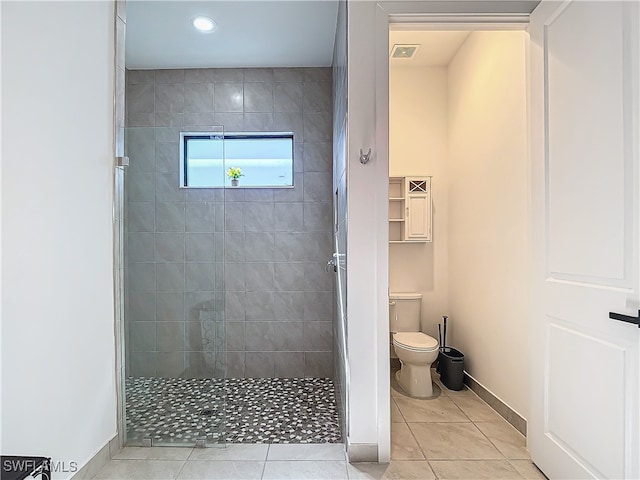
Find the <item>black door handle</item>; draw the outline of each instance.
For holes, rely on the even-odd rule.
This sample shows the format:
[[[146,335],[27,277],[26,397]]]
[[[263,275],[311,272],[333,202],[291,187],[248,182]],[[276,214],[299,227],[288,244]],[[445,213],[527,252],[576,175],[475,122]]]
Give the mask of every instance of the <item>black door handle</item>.
[[[612,319],[620,321],[637,325],[640,329],[640,309],[637,316],[632,316],[621,314],[614,312],[609,312],[609,318]]]

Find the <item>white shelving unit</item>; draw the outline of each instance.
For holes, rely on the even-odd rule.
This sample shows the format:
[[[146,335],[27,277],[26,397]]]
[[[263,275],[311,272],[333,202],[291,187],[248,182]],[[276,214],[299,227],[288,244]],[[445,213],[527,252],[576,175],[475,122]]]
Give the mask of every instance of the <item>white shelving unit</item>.
[[[402,177],[389,177],[389,243],[423,243],[432,241],[431,176],[406,176]]]

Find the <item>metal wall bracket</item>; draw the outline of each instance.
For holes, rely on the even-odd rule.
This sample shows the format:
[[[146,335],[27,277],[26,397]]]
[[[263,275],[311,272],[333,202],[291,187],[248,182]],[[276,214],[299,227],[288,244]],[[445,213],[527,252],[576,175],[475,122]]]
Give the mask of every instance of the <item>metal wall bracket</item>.
[[[129,166],[129,157],[127,156],[118,156],[120,157],[116,157],[116,166],[125,167]]]

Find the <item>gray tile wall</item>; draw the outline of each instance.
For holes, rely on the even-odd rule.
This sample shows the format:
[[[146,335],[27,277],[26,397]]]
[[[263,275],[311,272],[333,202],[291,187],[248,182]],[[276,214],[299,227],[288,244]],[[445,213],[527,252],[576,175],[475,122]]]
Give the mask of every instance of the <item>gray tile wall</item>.
[[[226,375],[230,377],[330,377],[333,373],[333,275],[325,272],[324,266],[332,251],[332,113],[331,68],[281,68],[275,69],[212,69],[127,71],[127,153],[131,160],[127,178],[129,375],[208,377]],[[179,189],[179,131],[205,130],[212,125],[223,125],[226,131],[294,131],[294,189]]]

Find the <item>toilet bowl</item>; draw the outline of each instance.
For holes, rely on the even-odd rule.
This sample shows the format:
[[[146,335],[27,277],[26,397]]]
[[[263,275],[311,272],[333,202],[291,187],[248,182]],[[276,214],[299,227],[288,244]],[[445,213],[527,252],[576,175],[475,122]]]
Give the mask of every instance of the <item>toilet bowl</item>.
[[[433,396],[433,389],[431,377],[431,364],[437,359],[439,350],[438,341],[432,337],[420,332],[398,332],[393,334],[393,345],[396,353],[401,363],[401,368],[396,374],[396,378],[401,388],[412,397],[426,398]]]

